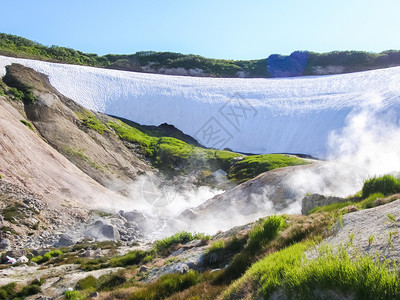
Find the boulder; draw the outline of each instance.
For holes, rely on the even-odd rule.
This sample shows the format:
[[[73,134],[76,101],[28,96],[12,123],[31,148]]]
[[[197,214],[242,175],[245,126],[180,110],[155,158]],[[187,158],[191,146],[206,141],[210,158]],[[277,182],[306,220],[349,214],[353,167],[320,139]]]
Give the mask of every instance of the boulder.
[[[101,231],[101,233],[105,239],[112,240],[120,240],[120,235],[118,231],[114,226],[110,225],[103,225]]]
[[[145,222],[146,218],[145,217],[142,213],[138,211],[135,211],[123,212],[123,210],[121,215],[129,222],[134,222],[138,224]]]
[[[347,201],[345,198],[330,196],[326,196],[319,194],[310,194],[312,195],[305,196],[302,200],[302,209],[301,211],[303,215],[307,215],[310,211],[316,207],[320,207],[336,203],[346,202]]]
[[[11,246],[10,240],[7,238],[1,238],[0,243],[0,250],[10,250]]]
[[[60,246],[70,246],[74,244],[75,244],[75,242],[74,240],[70,235],[66,234],[62,234],[59,239],[58,244]]]

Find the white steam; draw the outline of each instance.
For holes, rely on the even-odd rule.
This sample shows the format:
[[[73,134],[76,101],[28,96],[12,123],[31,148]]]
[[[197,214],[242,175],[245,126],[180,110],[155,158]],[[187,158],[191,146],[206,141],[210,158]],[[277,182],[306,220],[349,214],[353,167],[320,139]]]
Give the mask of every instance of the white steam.
[[[346,126],[340,130],[331,132],[329,139],[329,161],[310,169],[297,172],[288,178],[289,182],[305,193],[318,193],[327,195],[346,196],[353,194],[360,190],[364,181],[368,178],[391,173],[396,173],[400,171],[400,132],[398,107],[387,106],[383,97],[376,94],[367,94],[365,98],[365,104],[352,110],[346,120]]]

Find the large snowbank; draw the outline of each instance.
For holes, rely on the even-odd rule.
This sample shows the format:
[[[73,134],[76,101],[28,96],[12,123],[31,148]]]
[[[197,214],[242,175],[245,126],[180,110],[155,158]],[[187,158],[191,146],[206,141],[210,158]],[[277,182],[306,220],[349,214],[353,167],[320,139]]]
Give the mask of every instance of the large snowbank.
[[[344,127],[350,111],[363,107],[373,95],[378,95],[382,99],[382,105],[397,114],[400,112],[400,67],[356,73],[326,76],[273,79],[242,79],[206,78],[175,76],[139,73],[53,63],[0,56],[0,75],[4,75],[6,65],[13,63],[20,63],[48,75],[52,84],[62,93],[90,109],[126,118],[145,125],[158,125],[164,122],[174,125],[186,133],[193,136],[207,146],[219,148],[228,147],[238,151],[249,153],[303,153],[326,158],[328,139],[331,133]]]

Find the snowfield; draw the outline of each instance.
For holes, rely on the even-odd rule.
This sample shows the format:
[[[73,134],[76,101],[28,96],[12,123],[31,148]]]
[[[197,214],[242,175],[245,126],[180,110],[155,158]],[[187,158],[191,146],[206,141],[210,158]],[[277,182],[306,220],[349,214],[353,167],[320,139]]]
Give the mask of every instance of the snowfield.
[[[373,101],[378,101],[383,113],[390,111],[398,122],[400,110],[400,67],[340,75],[275,79],[250,79],[200,78],[139,73],[53,63],[0,56],[0,76],[5,75],[5,66],[14,63],[19,63],[48,75],[53,86],[63,94],[90,109],[126,118],[145,125],[158,125],[165,122],[174,125],[185,133],[195,137],[200,143],[210,147],[221,148],[228,147],[236,151],[248,153],[300,153],[327,158],[329,150],[328,141],[330,136],[347,125],[347,117],[351,111],[362,109]]]

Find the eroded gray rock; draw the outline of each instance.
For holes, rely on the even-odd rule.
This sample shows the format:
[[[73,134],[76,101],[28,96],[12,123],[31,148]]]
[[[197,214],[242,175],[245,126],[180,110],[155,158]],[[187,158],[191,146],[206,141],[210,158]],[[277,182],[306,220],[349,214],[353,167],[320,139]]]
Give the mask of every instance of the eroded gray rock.
[[[74,238],[67,234],[62,234],[60,237],[59,242],[58,240],[58,245],[61,246],[70,246],[74,244],[75,244]]]
[[[302,209],[301,211],[303,215],[307,215],[310,211],[316,207],[319,207],[329,205],[335,203],[339,203],[348,201],[344,198],[331,196],[326,196],[319,194],[310,194],[312,195],[305,196],[302,200]]]
[[[105,239],[114,240],[120,240],[120,235],[118,231],[114,226],[110,225],[103,225],[101,231],[101,233]]]

